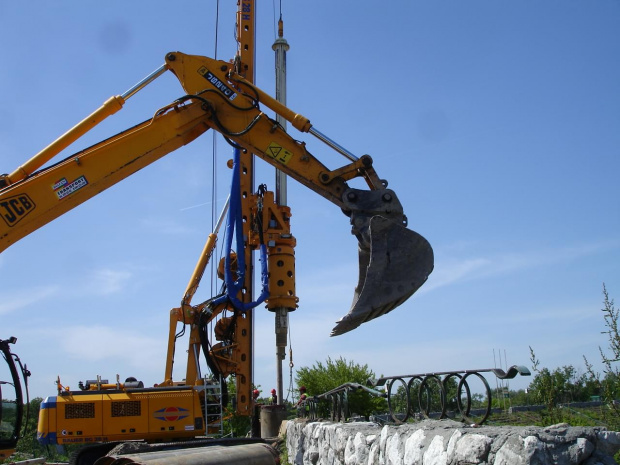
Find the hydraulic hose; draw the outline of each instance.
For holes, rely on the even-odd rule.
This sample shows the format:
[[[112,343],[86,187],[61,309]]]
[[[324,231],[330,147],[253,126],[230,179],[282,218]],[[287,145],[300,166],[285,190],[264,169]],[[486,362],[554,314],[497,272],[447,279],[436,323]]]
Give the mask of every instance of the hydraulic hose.
[[[224,280],[226,287],[226,293],[214,299],[212,304],[217,305],[228,299],[236,309],[242,312],[249,310],[264,302],[269,295],[268,284],[267,255],[267,249],[264,243],[260,243],[261,279],[262,289],[258,299],[252,302],[242,302],[237,296],[243,285],[245,276],[245,262],[243,228],[241,209],[240,174],[240,152],[239,148],[234,148],[233,153],[232,180],[231,184],[230,205],[226,222],[225,239],[225,250],[229,251],[225,254],[225,267]],[[230,251],[232,250],[233,236],[236,240],[236,248],[239,252],[237,256],[237,279],[234,280],[231,268],[231,260]]]

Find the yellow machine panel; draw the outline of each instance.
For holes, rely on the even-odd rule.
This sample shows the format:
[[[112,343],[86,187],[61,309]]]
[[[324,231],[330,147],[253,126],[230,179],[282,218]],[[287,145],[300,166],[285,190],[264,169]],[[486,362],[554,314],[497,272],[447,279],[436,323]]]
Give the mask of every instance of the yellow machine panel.
[[[191,389],[184,391],[180,391],[176,390],[168,392],[150,392],[142,394],[148,399],[148,410],[149,432],[155,435],[162,434],[162,435],[174,433],[176,437],[182,436],[193,437],[197,435],[204,434],[204,423],[199,398],[199,393]]]
[[[148,399],[125,393],[119,393],[117,394],[104,394],[102,403],[104,407],[104,411],[109,414],[103,424],[103,435],[107,436],[131,434],[135,433],[140,434],[144,434],[148,432],[148,417],[143,414],[148,412]]]
[[[177,387],[151,388],[126,391],[85,391],[67,392],[60,395],[46,398],[41,405],[38,428],[38,439],[42,444],[90,443],[138,439],[153,441],[184,437],[191,438],[205,434],[205,423],[202,411],[201,393],[190,386]]]
[[[81,395],[61,397],[57,397],[56,408],[56,413],[57,425],[56,430],[58,439],[60,444],[71,443],[76,443],[105,440],[102,436],[103,416],[103,412],[101,395]]]

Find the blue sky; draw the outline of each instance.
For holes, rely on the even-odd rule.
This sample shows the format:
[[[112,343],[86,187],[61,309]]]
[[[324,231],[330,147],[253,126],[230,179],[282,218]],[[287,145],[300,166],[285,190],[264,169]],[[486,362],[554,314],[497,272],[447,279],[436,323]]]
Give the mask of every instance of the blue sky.
[[[386,375],[491,367],[500,352],[510,364],[529,365],[530,345],[547,368],[571,364],[583,370],[583,354],[600,369],[598,347],[606,345],[602,313],[602,285],[620,300],[620,255],[618,181],[620,170],[620,4],[617,0],[520,2],[475,1],[313,2],[282,2],[288,53],[288,106],[310,118],[315,127],[357,155],[372,154],[379,176],[388,180],[403,204],[411,227],[429,240],[435,251],[435,270],[421,290],[397,310],[338,338],[328,337],[334,322],[348,311],[357,278],[357,244],[340,210],[293,181],[289,183],[292,229],[296,239],[298,309],[290,316],[294,368],[341,356]],[[135,376],[149,385],[163,380],[169,309],[178,305],[212,223],[212,168],[215,143],[218,214],[226,195],[231,175],[225,164],[231,152],[223,140],[207,134],[13,245],[0,256],[0,337],[17,336],[17,350],[32,372],[32,395],[53,395],[56,376],[75,389],[78,380]],[[122,93],[162,64],[166,52],[177,50],[229,60],[235,53],[234,28],[236,2],[221,2],[216,52],[216,2],[179,1],[173,2],[0,2],[0,34],[4,64],[0,70],[0,164],[9,173],[109,98]],[[123,109],[66,151],[65,156],[142,121],[184,92],[170,72],[129,100]],[[274,94],[274,2],[258,1],[256,84]],[[261,307],[256,310],[255,382],[266,391],[275,386],[275,343],[273,315]],[[309,135],[294,132],[324,164],[336,168],[346,160]],[[273,169],[259,160],[256,180],[274,188]],[[209,298],[212,286],[206,279],[194,301]],[[512,382],[513,388],[526,387],[527,378]],[[287,351],[285,386],[289,375]]]

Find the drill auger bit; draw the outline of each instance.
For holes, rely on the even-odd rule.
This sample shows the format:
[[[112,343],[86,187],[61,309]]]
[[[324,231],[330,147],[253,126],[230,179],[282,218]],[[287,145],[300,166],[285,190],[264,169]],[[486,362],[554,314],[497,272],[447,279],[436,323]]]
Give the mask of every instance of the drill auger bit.
[[[340,319],[332,330],[331,337],[348,332],[362,324],[389,312],[404,302],[424,284],[434,267],[434,258],[432,249],[427,240],[417,233],[406,228],[406,221],[401,205],[393,191],[389,190],[365,191],[349,189],[344,196],[351,219],[352,233],[359,239],[359,280],[355,292],[352,305],[347,315]]]

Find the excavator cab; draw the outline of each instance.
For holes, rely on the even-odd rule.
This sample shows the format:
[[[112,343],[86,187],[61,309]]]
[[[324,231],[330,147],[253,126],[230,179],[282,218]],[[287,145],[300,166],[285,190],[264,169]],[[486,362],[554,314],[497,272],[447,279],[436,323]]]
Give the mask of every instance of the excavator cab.
[[[25,367],[22,367],[18,357],[10,351],[10,344],[15,344],[16,340],[15,336],[5,340],[0,339],[0,351],[2,355],[5,363],[0,366],[0,459],[4,459],[10,456],[14,451],[21,431],[24,408],[24,399],[22,387],[22,378],[25,386],[25,380],[29,373]]]

